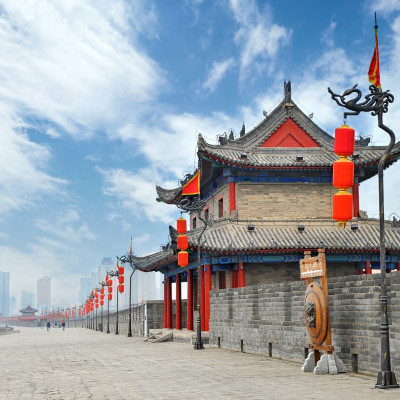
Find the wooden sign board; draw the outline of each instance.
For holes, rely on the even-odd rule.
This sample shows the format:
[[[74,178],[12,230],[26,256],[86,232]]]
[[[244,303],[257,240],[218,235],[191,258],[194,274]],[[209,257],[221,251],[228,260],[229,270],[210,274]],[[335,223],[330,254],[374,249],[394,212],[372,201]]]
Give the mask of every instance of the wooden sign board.
[[[305,279],[315,277],[320,277],[326,275],[326,265],[323,253],[319,253],[317,257],[311,257],[300,260],[300,275],[301,279]]]

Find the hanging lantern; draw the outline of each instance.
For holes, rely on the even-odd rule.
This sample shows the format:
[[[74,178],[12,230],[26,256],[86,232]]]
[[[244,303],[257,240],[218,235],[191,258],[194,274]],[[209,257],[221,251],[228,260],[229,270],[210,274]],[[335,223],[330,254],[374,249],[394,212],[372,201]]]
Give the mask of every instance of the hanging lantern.
[[[181,267],[186,267],[188,265],[189,261],[189,256],[188,252],[184,251],[182,251],[178,253],[178,265]]]
[[[108,293],[108,300],[111,301],[112,299],[112,293]]]
[[[177,221],[177,230],[178,234],[182,234],[186,233],[187,229],[187,224],[186,219],[185,219],[181,217]]]
[[[100,295],[104,295],[104,287],[102,286],[100,290]]]
[[[353,215],[353,195],[347,192],[346,189],[351,188],[354,183],[354,166],[353,162],[347,159],[347,156],[352,155],[354,151],[355,141],[355,131],[347,125],[343,125],[335,130],[334,153],[341,157],[341,158],[333,163],[333,186],[340,191],[333,196],[333,208],[332,215],[334,220],[338,221],[339,228],[343,228],[346,226],[346,222],[352,219]]]
[[[101,300],[100,302],[100,306],[104,306],[104,300]]]
[[[355,142],[355,130],[347,125],[343,125],[335,130],[334,153],[340,156],[344,156],[346,157],[353,154],[354,150]]]
[[[119,284],[123,284],[124,282],[124,277],[125,276],[121,275],[118,277]]]
[[[344,227],[347,221],[351,220],[353,216],[353,195],[344,190],[340,190],[338,193],[334,194],[333,199],[333,219],[339,222],[339,227]]]
[[[186,235],[182,234],[180,234],[177,239],[177,245],[178,249],[182,250],[186,250],[188,247],[188,237]]]
[[[118,287],[119,293],[123,293],[124,291],[124,284],[120,284]]]
[[[108,279],[108,286],[111,287],[112,287],[113,282],[112,279]]]
[[[104,300],[104,294],[101,294],[100,297],[100,301],[103,300]]]
[[[113,289],[112,286],[108,286],[108,293],[112,293]]]
[[[333,186],[338,189],[346,189],[352,187],[354,182],[354,166],[353,162],[349,160],[345,157],[340,157],[340,159],[334,162],[333,167]]]
[[[118,269],[118,273],[119,275],[123,275],[124,273],[124,267],[123,266],[119,266]]]

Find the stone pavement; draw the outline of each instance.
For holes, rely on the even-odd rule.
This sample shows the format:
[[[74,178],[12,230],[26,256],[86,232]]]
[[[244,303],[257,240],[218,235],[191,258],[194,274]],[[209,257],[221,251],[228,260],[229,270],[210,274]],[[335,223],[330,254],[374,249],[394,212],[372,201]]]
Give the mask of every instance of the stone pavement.
[[[18,328],[21,332],[0,336],[0,399],[14,400],[35,399],[66,399],[90,400],[105,399],[113,400],[148,399],[182,399],[186,400],[203,399],[291,399],[356,400],[381,399],[400,399],[400,390],[384,390],[374,389],[376,377],[348,373],[334,376],[318,376],[302,373],[298,364],[261,356],[208,347],[204,350],[196,351],[187,343],[168,342],[156,344],[143,342],[143,338],[109,335],[84,328],[68,328],[64,331],[53,327],[49,332],[40,328]]]

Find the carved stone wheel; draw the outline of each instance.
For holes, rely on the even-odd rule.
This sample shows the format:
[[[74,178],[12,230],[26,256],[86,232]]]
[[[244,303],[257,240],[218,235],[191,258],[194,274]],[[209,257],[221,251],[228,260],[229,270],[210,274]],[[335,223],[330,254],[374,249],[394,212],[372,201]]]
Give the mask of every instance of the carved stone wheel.
[[[318,283],[312,282],[307,287],[304,300],[304,310],[307,329],[313,344],[322,345],[325,340],[327,334],[328,324],[327,302],[323,291]]]

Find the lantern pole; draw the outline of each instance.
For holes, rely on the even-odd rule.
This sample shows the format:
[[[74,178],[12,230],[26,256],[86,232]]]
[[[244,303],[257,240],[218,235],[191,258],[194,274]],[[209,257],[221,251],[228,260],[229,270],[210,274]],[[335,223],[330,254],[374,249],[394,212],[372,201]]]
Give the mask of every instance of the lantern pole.
[[[345,120],[348,115],[359,115],[360,112],[371,112],[371,115],[378,117],[378,127],[390,135],[390,142],[381,157],[378,166],[379,198],[379,220],[380,242],[380,298],[379,298],[381,314],[380,330],[381,340],[381,369],[378,375],[377,381],[375,388],[385,389],[392,388],[399,388],[396,379],[395,373],[391,370],[389,337],[388,304],[386,268],[384,210],[384,189],[383,174],[384,166],[394,145],[395,139],[394,132],[383,123],[383,113],[388,112],[388,105],[394,101],[394,96],[387,91],[383,92],[374,85],[370,85],[369,89],[371,93],[365,96],[365,101],[358,103],[362,95],[356,84],[350,89],[344,91],[342,95],[337,95],[328,88],[332,98],[338,105],[352,111],[343,113]],[[346,101],[345,97],[356,94],[356,96]]]
[[[134,263],[132,254],[129,254],[128,257],[124,255],[120,257],[117,257],[120,262],[123,263],[129,263],[132,270],[131,274],[130,275],[129,296],[129,313],[128,332],[128,337],[132,337],[132,319],[131,306],[132,300],[131,302],[132,288],[132,278],[136,270],[140,270]]]
[[[208,225],[208,220],[203,219],[201,216],[201,212],[206,205],[205,201],[200,199],[200,195],[196,196],[185,196],[180,199],[174,204],[179,208],[187,212],[197,212],[197,215],[200,221],[202,221],[204,225],[202,231],[198,237],[197,244],[197,259],[198,271],[197,288],[198,286],[197,295],[198,300],[197,302],[198,318],[197,316],[196,339],[194,349],[199,350],[204,349],[201,334],[201,296],[200,294],[201,290],[200,279],[202,267],[201,262],[201,239]]]
[[[119,290],[118,289],[118,284],[117,286],[117,291],[116,295],[117,303],[116,322],[116,326],[115,335],[117,335],[119,334],[118,317],[118,294]],[[119,277],[119,273],[117,269],[116,271],[112,271],[108,272],[109,276],[114,277]]]

